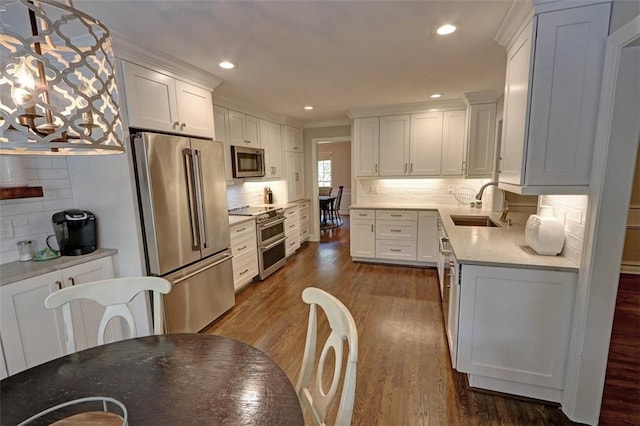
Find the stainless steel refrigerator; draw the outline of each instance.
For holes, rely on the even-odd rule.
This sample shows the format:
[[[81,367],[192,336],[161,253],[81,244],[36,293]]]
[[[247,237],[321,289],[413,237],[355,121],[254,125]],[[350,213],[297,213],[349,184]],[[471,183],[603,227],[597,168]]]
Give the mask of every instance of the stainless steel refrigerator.
[[[135,164],[148,274],[164,277],[172,283],[172,290],[164,299],[168,332],[174,333],[199,331],[235,304],[223,154],[223,144],[217,141],[145,132],[133,134],[133,155]]]

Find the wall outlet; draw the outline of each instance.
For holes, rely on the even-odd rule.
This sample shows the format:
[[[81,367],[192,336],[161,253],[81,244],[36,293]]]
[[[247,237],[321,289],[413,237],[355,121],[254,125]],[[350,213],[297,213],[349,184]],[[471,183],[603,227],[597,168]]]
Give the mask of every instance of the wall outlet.
[[[12,223],[11,219],[2,219],[0,222],[0,239],[10,239],[14,237],[14,235]]]

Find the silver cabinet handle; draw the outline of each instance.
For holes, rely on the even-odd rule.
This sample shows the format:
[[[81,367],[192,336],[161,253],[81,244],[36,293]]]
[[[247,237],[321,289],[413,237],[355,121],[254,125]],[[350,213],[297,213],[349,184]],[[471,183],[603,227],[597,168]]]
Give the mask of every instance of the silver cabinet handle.
[[[249,272],[248,268],[247,270],[246,268],[245,270],[239,273],[239,275],[243,275]]]
[[[374,170],[377,174],[378,172],[378,164],[375,164],[374,166]]]
[[[403,250],[399,249],[395,249],[391,248],[390,251],[393,252],[400,252]]]
[[[249,247],[246,245],[242,246],[244,247],[238,248],[238,251],[241,251],[246,249]]]
[[[371,232],[374,232],[374,226],[372,223],[371,228]]]
[[[406,162],[404,165],[404,172],[406,175],[408,167],[407,163]]]
[[[247,228],[245,227],[242,228],[238,229],[237,228],[236,233],[237,233],[245,231]]]
[[[388,231],[393,232],[402,232],[402,230],[400,229],[391,229]]]
[[[68,280],[71,284],[73,286],[75,286],[76,282],[75,284],[75,279],[73,277],[69,277]]]
[[[54,286],[55,284],[59,291],[60,290],[62,289],[62,282],[60,281],[55,281]]]
[[[186,128],[186,122],[185,124],[184,122],[180,124],[180,130],[184,130],[185,126]]]
[[[176,121],[172,123],[172,128],[174,128],[174,129],[180,125],[181,124],[177,121]]]
[[[411,163],[410,166],[410,171],[412,174],[413,170],[413,163]]]

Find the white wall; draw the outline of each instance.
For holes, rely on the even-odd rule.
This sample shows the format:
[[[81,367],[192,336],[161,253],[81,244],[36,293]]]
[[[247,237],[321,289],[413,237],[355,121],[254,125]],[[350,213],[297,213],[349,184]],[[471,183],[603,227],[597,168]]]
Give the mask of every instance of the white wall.
[[[28,186],[43,186],[43,197],[0,201],[0,219],[5,220],[10,220],[13,231],[13,237],[0,240],[0,263],[8,263],[18,260],[17,241],[24,240],[32,240],[32,244],[36,252],[46,247],[45,242],[46,237],[54,233],[50,216],[59,211],[75,207],[72,193],[66,157],[41,157],[16,157],[14,164],[22,166]]]

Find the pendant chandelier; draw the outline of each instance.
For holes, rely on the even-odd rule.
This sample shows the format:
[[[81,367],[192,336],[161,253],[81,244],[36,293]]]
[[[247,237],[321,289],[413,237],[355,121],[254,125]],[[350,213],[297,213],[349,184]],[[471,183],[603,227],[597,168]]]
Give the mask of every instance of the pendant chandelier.
[[[95,19],[73,8],[70,0],[65,3],[49,0],[0,0],[0,154],[29,155],[100,155],[124,152],[122,124],[119,113],[114,61],[109,31]]]

